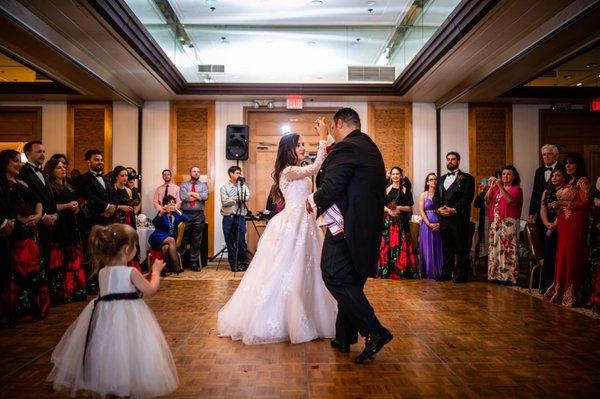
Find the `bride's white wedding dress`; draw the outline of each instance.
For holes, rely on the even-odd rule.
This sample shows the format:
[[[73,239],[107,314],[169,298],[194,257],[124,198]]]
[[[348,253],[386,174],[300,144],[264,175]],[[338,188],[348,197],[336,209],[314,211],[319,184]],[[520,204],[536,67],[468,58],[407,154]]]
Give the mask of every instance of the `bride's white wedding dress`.
[[[306,209],[306,200],[312,189],[311,177],[317,173],[326,156],[326,142],[321,141],[315,163],[304,167],[292,166],[283,170],[280,179],[280,187],[285,199],[285,208],[270,220],[258,244],[256,253],[237,289],[227,303],[218,313],[218,335],[236,340],[241,340],[246,344],[258,344],[287,341],[294,343],[306,342],[318,338],[334,338],[337,304],[326,288],[321,276],[320,263],[324,234],[317,224],[314,214],[309,214]]]

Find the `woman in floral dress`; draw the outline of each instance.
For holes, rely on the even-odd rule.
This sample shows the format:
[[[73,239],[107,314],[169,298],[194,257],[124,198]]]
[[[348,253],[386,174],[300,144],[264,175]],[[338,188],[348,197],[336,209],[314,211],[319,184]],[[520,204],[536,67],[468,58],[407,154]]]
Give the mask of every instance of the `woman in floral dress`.
[[[515,284],[518,273],[517,243],[519,230],[519,221],[522,209],[523,195],[520,185],[520,175],[514,166],[508,165],[502,169],[502,174],[500,180],[490,176],[489,180],[491,187],[484,196],[487,204],[490,223],[489,234],[488,279]]]
[[[377,274],[377,278],[406,279],[419,278],[419,271],[410,232],[409,218],[414,204],[411,191],[401,184],[402,169],[398,167],[393,167],[390,172],[391,183],[386,190],[386,205],[384,209],[384,227],[381,240],[379,260]]]

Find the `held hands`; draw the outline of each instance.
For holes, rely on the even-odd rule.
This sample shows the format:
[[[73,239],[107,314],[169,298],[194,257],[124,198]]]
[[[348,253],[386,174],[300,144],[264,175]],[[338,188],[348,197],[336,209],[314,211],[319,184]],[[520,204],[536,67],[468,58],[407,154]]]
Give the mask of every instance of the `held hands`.
[[[451,216],[456,214],[458,212],[453,208],[448,207],[445,205],[437,209],[437,212],[441,215],[445,217]]]
[[[313,213],[313,209],[308,199],[306,201],[306,209],[309,214],[312,214]]]
[[[320,117],[315,120],[314,125],[315,132],[319,135],[320,140],[327,140],[327,138],[330,133],[332,125],[331,121],[324,117]]]
[[[432,231],[438,231],[440,227],[440,224],[438,223],[430,223],[429,226]]]

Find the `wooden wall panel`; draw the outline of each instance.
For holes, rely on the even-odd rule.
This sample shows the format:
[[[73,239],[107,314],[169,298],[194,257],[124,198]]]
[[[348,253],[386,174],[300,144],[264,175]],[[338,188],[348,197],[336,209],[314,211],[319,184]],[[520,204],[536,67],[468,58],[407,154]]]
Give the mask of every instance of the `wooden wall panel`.
[[[383,156],[385,164],[387,170],[394,166],[399,166],[404,170],[404,174],[414,181],[412,166],[412,106],[408,103],[382,102],[369,102],[368,107],[368,132],[379,148]]]
[[[512,104],[469,104],[469,170],[475,179],[476,187],[482,178],[490,177],[504,166],[513,162],[512,125]]]
[[[88,169],[84,159],[85,152],[90,149],[98,149],[103,151],[104,165],[104,172],[106,173],[112,169],[112,103],[69,103],[67,107],[67,156],[70,162],[70,167],[78,169],[83,173]]]
[[[205,205],[205,215],[209,228],[209,257],[215,252],[213,247],[214,229],[214,207],[215,195],[218,195],[218,186],[215,192],[214,179],[214,156],[215,110],[214,101],[173,101],[170,105],[169,159],[169,163],[174,175],[174,180],[178,184],[189,178],[189,169],[194,166],[200,167],[201,175],[205,175],[209,186],[209,199]]]
[[[42,139],[42,107],[0,107],[0,142],[5,144],[12,149],[17,143],[21,144],[29,141]]]

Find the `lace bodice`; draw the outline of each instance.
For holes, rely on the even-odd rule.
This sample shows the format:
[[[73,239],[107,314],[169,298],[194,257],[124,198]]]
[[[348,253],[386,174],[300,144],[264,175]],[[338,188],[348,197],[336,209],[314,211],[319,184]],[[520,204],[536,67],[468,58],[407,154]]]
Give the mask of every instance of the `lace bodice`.
[[[305,166],[287,166],[282,172],[280,178],[279,186],[285,200],[286,208],[301,206],[305,206],[306,200],[312,191],[312,180],[309,178],[317,174],[327,155],[326,149],[327,145],[327,141],[320,141],[317,156],[313,164]]]

